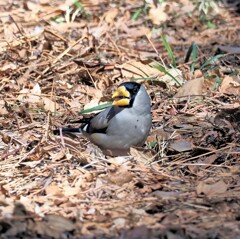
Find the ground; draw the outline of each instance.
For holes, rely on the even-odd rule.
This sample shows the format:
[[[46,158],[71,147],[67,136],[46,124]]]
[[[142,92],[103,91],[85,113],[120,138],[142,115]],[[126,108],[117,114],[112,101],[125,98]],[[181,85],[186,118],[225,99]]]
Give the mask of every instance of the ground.
[[[225,1],[135,1],[63,1],[32,0],[28,1],[1,1],[0,6],[0,73],[1,77],[0,118],[0,189],[0,238],[83,238],[146,239],[163,238],[172,239],[195,238],[240,238],[240,156],[240,19],[238,2],[229,4]],[[111,102],[111,94],[119,83],[135,79],[145,86],[151,98],[153,123],[152,130],[143,148],[132,148],[128,157],[107,157],[84,137],[55,136],[52,131],[63,126],[79,126],[75,121],[92,114],[93,107],[99,108]]]

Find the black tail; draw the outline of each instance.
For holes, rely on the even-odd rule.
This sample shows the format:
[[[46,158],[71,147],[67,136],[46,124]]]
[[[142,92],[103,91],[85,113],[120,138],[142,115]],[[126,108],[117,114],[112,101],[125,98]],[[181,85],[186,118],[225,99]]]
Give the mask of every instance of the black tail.
[[[82,129],[80,128],[72,128],[68,127],[70,128],[62,128],[62,130],[61,128],[62,132],[77,133],[81,133],[82,131]],[[58,135],[60,134],[60,129],[58,129],[57,130],[53,130],[53,134]]]

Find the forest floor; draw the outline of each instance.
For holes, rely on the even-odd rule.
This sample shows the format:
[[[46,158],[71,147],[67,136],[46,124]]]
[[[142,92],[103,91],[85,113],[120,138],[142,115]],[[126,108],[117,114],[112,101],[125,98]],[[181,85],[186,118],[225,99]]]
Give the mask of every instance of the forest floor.
[[[12,0],[0,3],[0,152],[0,239],[29,238],[138,239],[164,238],[169,239],[200,238],[240,238],[240,15],[237,6],[211,1],[199,1],[194,5],[191,0],[169,1],[114,1],[100,0],[81,1],[47,0],[17,1]],[[132,148],[128,157],[111,157],[103,155],[101,151],[84,138],[61,137],[53,135],[53,130],[63,126],[78,125],[70,123],[87,115],[93,107],[111,102],[111,94],[120,82],[135,80],[145,85],[152,101],[153,128],[143,149]]]

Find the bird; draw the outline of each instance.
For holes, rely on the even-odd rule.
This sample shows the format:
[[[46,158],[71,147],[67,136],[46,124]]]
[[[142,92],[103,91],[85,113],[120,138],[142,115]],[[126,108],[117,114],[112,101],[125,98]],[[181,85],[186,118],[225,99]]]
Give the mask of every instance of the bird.
[[[116,91],[112,95],[113,102],[111,106],[89,118],[82,119],[83,124],[77,128],[62,128],[62,132],[80,133],[87,138],[91,142],[99,147],[105,155],[116,156],[121,156],[128,155],[131,147],[141,147],[145,142],[152,126],[151,105],[150,97],[143,85],[133,81],[129,81],[123,83],[118,86]],[[60,130],[55,130],[55,134],[59,134]]]

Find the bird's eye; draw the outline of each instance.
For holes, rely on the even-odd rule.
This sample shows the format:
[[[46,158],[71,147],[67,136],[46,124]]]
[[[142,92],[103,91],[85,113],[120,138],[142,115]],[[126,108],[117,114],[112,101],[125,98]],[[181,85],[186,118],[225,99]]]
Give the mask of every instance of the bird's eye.
[[[138,88],[135,87],[133,90],[133,92],[135,95],[138,91]]]

